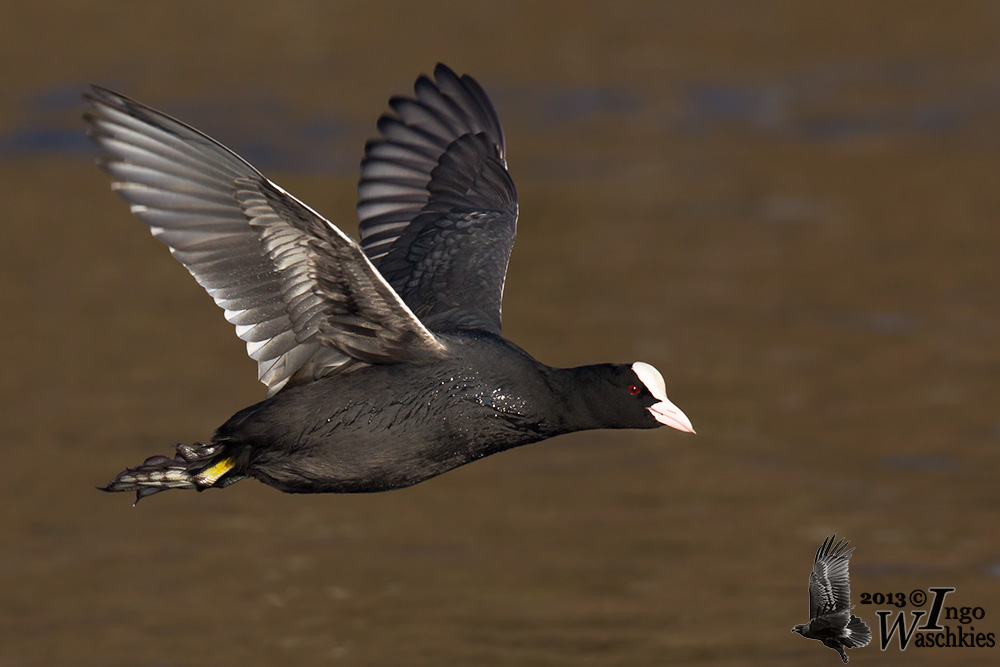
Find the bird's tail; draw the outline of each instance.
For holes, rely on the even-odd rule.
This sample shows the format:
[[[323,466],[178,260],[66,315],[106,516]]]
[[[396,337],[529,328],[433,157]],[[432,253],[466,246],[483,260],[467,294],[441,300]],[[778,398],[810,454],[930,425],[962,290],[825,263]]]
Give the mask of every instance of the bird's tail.
[[[872,637],[871,630],[863,620],[856,616],[852,615],[847,626],[847,636],[843,641],[846,647],[851,648],[864,647],[870,642]]]
[[[226,453],[223,445],[197,443],[193,445],[176,444],[177,453],[174,459],[159,455],[148,458],[136,468],[126,468],[104,487],[97,487],[101,490],[110,492],[136,491],[136,505],[142,498],[168,489],[193,489],[199,491],[212,487],[221,488],[236,482],[245,476],[237,471],[237,457]]]

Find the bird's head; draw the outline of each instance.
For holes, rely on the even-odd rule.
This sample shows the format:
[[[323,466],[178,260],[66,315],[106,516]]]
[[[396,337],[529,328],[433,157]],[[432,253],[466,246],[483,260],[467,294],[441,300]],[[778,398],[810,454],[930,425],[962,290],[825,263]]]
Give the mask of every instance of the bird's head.
[[[804,631],[806,627],[806,624],[798,624],[793,627],[791,631],[794,633],[804,634]]]
[[[561,433],[587,429],[624,428],[650,429],[665,426],[685,432],[694,433],[691,422],[685,414],[667,398],[665,382],[659,371],[647,363],[637,362],[630,364],[597,364],[565,369],[552,369],[551,381],[556,393],[565,393],[565,401],[576,402],[566,408],[568,422]]]
[[[684,432],[694,433],[694,429],[689,419],[680,409],[667,399],[665,382],[659,371],[651,365],[640,361],[631,365],[632,377],[638,379],[639,383],[629,384],[629,391],[636,399],[642,401],[645,396],[643,406],[645,411],[656,420],[654,425],[665,425]]]

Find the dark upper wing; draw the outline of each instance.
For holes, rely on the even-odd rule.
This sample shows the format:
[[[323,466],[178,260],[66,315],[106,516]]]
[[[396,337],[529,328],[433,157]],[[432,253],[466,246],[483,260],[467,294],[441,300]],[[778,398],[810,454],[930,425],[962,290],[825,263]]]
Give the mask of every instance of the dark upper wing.
[[[89,132],[105,153],[100,164],[116,179],[112,188],[128,202],[132,210],[221,306],[258,366],[259,377],[272,395],[282,387],[334,373],[359,362],[380,363],[409,360],[444,350],[377,272],[356,243],[329,222],[269,181],[233,152],[193,128],[126,97],[97,87],[87,96]]]
[[[415,84],[415,98],[392,98],[389,103],[395,113],[381,116],[378,126],[383,138],[367,143],[361,170],[358,210],[361,247],[381,273],[414,312],[431,330],[480,329],[500,334],[503,284],[516,229],[517,195],[506,168],[504,140],[498,117],[482,88],[467,74],[460,77],[443,65],[436,66],[433,81],[422,75]]]
[[[849,559],[854,549],[848,549],[849,542],[845,538],[835,543],[836,535],[826,539],[817,551],[809,583],[810,601],[810,617],[814,618],[850,609]]]

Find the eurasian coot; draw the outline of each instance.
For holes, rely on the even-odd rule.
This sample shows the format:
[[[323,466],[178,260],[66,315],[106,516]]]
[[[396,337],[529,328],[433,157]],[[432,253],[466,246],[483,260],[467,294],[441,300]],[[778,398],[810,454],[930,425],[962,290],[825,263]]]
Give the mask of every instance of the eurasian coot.
[[[394,97],[377,124],[382,137],[366,144],[359,186],[359,243],[268,179],[236,154],[194,128],[124,96],[96,86],[87,96],[89,133],[105,154],[98,163],[114,177],[113,188],[224,310],[254,360],[269,397],[237,413],[218,429],[209,444],[177,445],[175,457],[155,456],[119,474],[104,491],[137,491],[137,499],[166,489],[223,487],[249,476],[285,492],[373,492],[409,486],[495,452],[583,429],[671,427],[693,433],[689,419],[667,399],[663,376],[648,363],[604,364],[562,369],[544,365],[501,336],[501,299],[518,213],[516,190],[507,170],[503,132],[494,108],[477,81],[438,64],[433,78],[417,78],[414,97]]]

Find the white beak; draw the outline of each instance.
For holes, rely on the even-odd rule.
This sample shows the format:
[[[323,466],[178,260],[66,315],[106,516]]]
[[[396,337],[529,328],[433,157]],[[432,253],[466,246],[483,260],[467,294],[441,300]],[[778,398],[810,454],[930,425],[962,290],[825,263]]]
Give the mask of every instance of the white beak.
[[[647,408],[649,411],[659,423],[684,432],[696,433],[688,417],[676,406],[668,400],[663,400]]]
[[[667,399],[665,383],[661,374],[652,366],[643,362],[636,362],[632,365],[632,369],[658,402],[647,408],[658,422],[665,425],[684,432],[695,433],[694,429],[688,417],[676,406]]]

